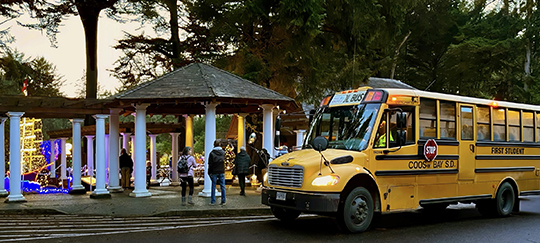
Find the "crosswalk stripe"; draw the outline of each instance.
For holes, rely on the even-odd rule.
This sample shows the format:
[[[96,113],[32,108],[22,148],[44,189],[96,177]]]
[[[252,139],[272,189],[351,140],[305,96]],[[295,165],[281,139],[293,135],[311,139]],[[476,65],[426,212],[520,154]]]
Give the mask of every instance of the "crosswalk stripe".
[[[177,229],[196,227],[213,226],[232,224],[236,224],[277,220],[272,216],[251,216],[229,217],[203,218],[156,217],[144,218],[124,218],[102,217],[83,217],[72,216],[70,217],[29,217],[0,217],[0,242],[20,241],[21,240],[52,239],[98,235],[120,234],[138,232]],[[31,221],[36,219],[48,221],[33,224],[26,222],[21,224],[21,221]],[[92,222],[84,222],[85,219],[92,219]]]

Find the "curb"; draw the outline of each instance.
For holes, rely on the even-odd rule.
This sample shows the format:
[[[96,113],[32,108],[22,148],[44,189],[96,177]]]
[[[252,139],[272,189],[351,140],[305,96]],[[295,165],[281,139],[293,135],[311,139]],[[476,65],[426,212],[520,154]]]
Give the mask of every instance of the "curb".
[[[179,216],[193,217],[208,216],[222,217],[225,216],[244,216],[267,215],[272,215],[271,209],[267,208],[262,208],[240,209],[230,209],[225,208],[221,209],[199,210],[172,211],[168,211],[151,215],[156,217]]]
[[[35,208],[37,209],[6,209],[0,210],[0,215],[68,215],[68,213],[55,209],[39,208]]]

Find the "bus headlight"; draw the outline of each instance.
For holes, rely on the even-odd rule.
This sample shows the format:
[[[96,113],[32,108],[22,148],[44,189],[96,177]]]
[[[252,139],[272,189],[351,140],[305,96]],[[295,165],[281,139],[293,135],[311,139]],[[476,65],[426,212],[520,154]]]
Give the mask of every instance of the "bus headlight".
[[[334,185],[338,183],[340,178],[336,175],[328,175],[326,176],[318,177],[313,180],[312,183],[313,186],[329,186]]]

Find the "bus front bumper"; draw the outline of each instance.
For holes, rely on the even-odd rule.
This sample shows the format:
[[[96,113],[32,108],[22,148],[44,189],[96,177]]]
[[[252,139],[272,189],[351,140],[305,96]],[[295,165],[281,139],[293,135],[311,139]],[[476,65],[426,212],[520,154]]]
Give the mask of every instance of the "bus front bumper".
[[[321,213],[336,212],[337,213],[340,199],[340,193],[305,193],[289,191],[267,188],[263,188],[261,195],[262,204],[282,208],[297,210],[303,212]]]

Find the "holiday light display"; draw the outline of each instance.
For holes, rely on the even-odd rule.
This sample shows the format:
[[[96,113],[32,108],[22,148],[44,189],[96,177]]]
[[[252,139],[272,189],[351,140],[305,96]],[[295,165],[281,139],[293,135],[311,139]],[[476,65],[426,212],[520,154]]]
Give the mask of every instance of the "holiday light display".
[[[42,129],[42,123],[41,119],[29,118],[23,118],[20,123],[21,141],[21,151],[22,165],[23,173],[25,173],[39,169],[46,164],[46,160],[41,151],[40,146],[42,142],[43,138]]]

